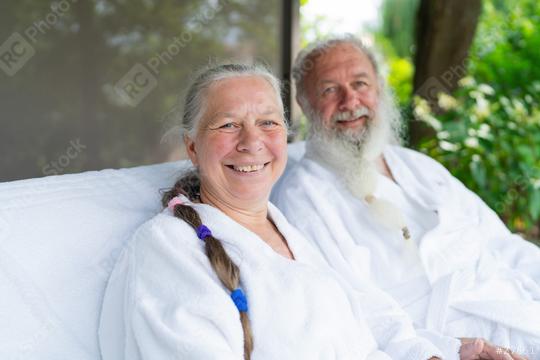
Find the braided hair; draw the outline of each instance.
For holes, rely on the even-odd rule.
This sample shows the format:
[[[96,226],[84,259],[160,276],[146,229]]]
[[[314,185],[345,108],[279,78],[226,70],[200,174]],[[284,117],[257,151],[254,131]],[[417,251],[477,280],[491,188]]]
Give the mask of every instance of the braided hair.
[[[211,265],[221,282],[231,293],[239,287],[240,273],[238,266],[234,263],[225,250],[221,242],[212,235],[204,238],[205,247],[205,251]],[[173,198],[181,194],[187,197],[192,201],[200,201],[200,182],[196,170],[189,172],[177,181],[172,189],[164,193],[162,200],[162,205],[166,208],[169,201]],[[195,209],[188,205],[176,204],[173,211],[174,216],[184,221],[188,224],[195,230],[202,224],[201,218]],[[244,337],[244,360],[250,360],[253,348],[253,338],[250,324],[247,312],[239,311]]]

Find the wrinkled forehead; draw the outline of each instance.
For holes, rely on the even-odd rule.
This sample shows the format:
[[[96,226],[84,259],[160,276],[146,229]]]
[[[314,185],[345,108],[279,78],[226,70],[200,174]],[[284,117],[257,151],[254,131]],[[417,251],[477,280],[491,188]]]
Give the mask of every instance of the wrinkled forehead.
[[[334,75],[343,75],[352,76],[365,75],[372,78],[376,78],[376,71],[369,57],[359,48],[351,44],[339,44],[332,47],[320,50],[312,59],[314,65],[312,70],[307,77],[313,82],[328,80]]]
[[[281,111],[278,95],[270,83],[265,78],[257,76],[238,76],[217,81],[208,87],[205,98],[206,100],[206,109],[204,117],[210,116],[211,117],[221,113],[232,114],[239,116],[244,116],[249,113],[252,114],[264,114],[275,113],[279,114]]]

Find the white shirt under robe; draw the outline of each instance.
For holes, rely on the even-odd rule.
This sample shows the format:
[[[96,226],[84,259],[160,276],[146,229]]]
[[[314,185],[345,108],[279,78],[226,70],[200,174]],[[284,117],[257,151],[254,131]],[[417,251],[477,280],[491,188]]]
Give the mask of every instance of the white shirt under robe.
[[[342,181],[331,169],[308,154],[295,166],[289,169],[273,192],[271,199],[282,211],[289,221],[309,239],[332,266],[354,286],[367,278],[388,293],[409,313],[419,332],[425,336],[436,333],[454,337],[483,337],[497,344],[520,352],[532,359],[540,359],[540,250],[534,245],[511,233],[492,210],[477,196],[467,189],[440,164],[423,154],[397,146],[388,146],[383,154],[396,182],[379,175],[376,196],[389,200],[402,211],[412,236],[410,240],[405,240],[400,230],[386,228],[370,212],[365,202],[354,197]]]
[[[311,359],[332,360],[427,359],[442,353],[426,339],[417,336],[407,315],[385,294],[364,284],[353,290],[285,219],[278,209],[269,204],[269,216],[287,241],[296,260],[290,260],[278,254],[256,235],[211,206],[200,204],[192,204],[215,237],[221,240],[227,252],[240,269],[241,287],[245,292],[249,306],[248,312],[254,340],[253,360]],[[230,296],[215,274],[204,251],[204,245],[192,228],[166,209],[138,230],[119,259],[109,281],[102,310],[99,337],[103,360],[206,359],[243,360],[243,334],[238,312]],[[370,312],[363,311],[364,306],[370,308]]]

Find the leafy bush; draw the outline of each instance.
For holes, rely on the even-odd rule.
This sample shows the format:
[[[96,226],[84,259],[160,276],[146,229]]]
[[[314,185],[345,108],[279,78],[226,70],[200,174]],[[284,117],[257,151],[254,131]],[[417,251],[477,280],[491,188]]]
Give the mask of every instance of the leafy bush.
[[[540,61],[540,33],[533,30],[540,28],[540,4],[534,0],[496,1],[485,1],[485,7],[471,51],[469,75],[460,82],[460,89],[452,96],[440,94],[439,105],[445,112],[433,116],[426,101],[415,99],[414,110],[417,117],[429,124],[436,130],[437,136],[420,144],[420,149],[442,163],[468,187],[479,195],[506,221],[510,228],[536,241],[540,240],[540,69],[537,65]]]
[[[402,108],[409,106],[412,92],[412,86],[414,71],[414,66],[408,58],[393,57],[388,60],[389,69],[388,82],[392,88],[399,103]]]
[[[529,89],[528,85],[533,79],[540,80],[540,67],[536,66],[540,63],[540,34],[538,30],[540,26],[540,3],[536,0],[493,0],[485,2],[482,16],[471,51],[471,60],[468,72],[480,82],[490,83],[497,93],[502,93],[508,96],[518,96],[522,98],[528,94]]]
[[[502,217],[513,230],[524,233],[532,238],[538,238],[536,225],[540,217],[540,109],[540,82],[535,82],[528,86],[524,97],[509,97],[496,93],[492,86],[477,83],[473,78],[468,77],[461,81],[461,87],[453,97],[442,93],[439,97],[439,106],[447,111],[443,114],[435,116],[431,114],[428,103],[420,98],[415,99],[415,113],[418,118],[426,122],[437,130],[436,138],[425,140],[421,145],[421,150],[443,163],[456,176],[481,197]]]

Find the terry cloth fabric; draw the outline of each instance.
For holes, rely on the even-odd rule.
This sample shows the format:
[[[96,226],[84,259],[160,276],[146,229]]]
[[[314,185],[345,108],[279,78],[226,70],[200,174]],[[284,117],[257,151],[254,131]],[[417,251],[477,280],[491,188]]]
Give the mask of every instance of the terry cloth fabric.
[[[240,269],[241,286],[249,302],[249,317],[253,331],[254,345],[252,359],[340,359],[427,359],[441,352],[424,339],[416,336],[411,324],[404,322],[406,315],[395,306],[383,307],[389,305],[384,296],[366,286],[360,291],[353,291],[324,261],[273,205],[269,204],[269,216],[286,239],[296,260],[290,260],[278,254],[256,235],[211,206],[202,204],[192,204],[201,217],[202,221],[223,244],[227,252]],[[104,301],[99,334],[103,360],[176,359],[243,359],[243,334],[238,312],[228,292],[218,280],[206,256],[203,243],[189,225],[172,215],[171,211],[164,211],[139,229],[120,258],[111,276]],[[362,306],[368,302],[377,303],[381,311],[372,315],[362,311]]]
[[[170,188],[185,169],[189,167],[189,160],[125,169],[95,171],[0,183],[0,324],[0,359],[40,360],[61,359],[94,360],[99,358],[97,333],[99,314],[108,277],[124,245],[138,227],[161,211],[160,189]],[[292,166],[303,152],[303,142],[288,146],[289,159],[287,167]]]
[[[97,329],[102,299],[108,277],[124,244],[138,227],[161,211],[159,189],[170,187],[187,166],[188,162],[175,162],[127,169],[98,171],[17,181],[0,184],[0,323],[0,359],[42,360],[61,359],[95,360],[99,357]]]
[[[353,197],[339,177],[328,167],[306,156],[284,176],[279,187],[274,189],[272,200],[295,226],[309,239],[332,266],[354,286],[367,277],[395,298],[413,318],[417,328],[432,334],[465,337],[483,337],[501,346],[508,347],[533,359],[540,359],[540,251],[538,247],[509,232],[493,211],[478,197],[467,189],[442,166],[425,155],[399,147],[393,146],[386,148],[384,155],[393,176],[407,198],[401,203],[382,185],[379,194],[402,206],[409,223],[416,225],[417,238],[406,242],[399,231],[385,228],[372,216],[364,202]],[[413,267],[411,273],[408,266],[416,256],[420,269]],[[418,214],[412,214],[406,206],[419,208]]]

